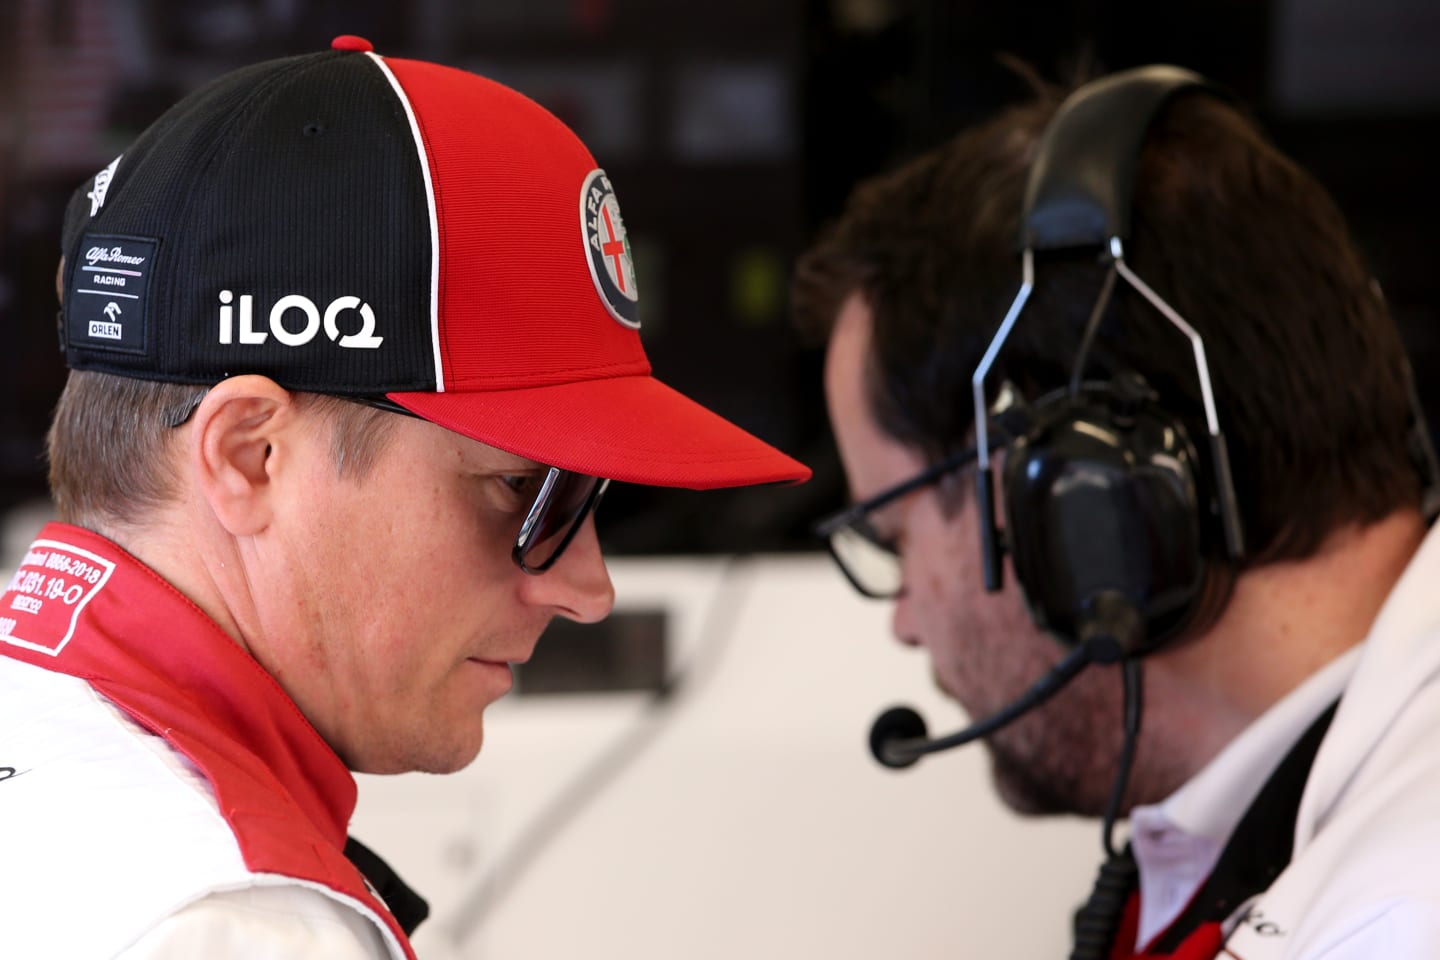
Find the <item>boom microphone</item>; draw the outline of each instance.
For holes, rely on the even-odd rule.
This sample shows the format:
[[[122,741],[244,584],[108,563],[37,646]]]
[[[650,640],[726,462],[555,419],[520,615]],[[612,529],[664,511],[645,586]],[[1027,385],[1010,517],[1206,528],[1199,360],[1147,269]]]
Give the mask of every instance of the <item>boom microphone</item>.
[[[872,724],[869,741],[872,754],[879,763],[894,770],[909,767],[925,755],[949,749],[989,735],[1046,701],[1068,684],[1086,665],[1098,659],[1091,644],[1080,644],[1017,699],[982,721],[941,738],[927,740],[927,727],[919,713],[909,707],[899,706],[885,711]]]

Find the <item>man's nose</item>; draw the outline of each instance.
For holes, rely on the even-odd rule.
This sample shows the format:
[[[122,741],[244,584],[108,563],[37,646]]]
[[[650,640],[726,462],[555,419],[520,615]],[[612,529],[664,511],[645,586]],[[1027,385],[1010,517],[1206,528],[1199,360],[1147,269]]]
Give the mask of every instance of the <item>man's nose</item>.
[[[923,646],[919,625],[915,622],[913,606],[902,589],[901,595],[893,603],[891,622],[892,632],[896,639],[903,645],[914,647]]]
[[[604,619],[613,609],[615,592],[599,545],[593,515],[587,519],[563,553],[549,570],[537,576],[525,575],[521,590],[529,603],[551,607],[559,615],[578,622],[589,623]]]

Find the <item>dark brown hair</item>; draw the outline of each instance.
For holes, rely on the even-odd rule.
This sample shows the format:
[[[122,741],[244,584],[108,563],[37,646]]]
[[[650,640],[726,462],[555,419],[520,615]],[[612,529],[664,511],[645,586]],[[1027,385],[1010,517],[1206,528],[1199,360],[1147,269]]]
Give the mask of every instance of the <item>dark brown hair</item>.
[[[1403,344],[1339,210],[1318,183],[1276,149],[1237,109],[1206,95],[1178,96],[1153,125],[1140,161],[1127,262],[1197,328],[1205,342],[1221,424],[1226,432],[1252,563],[1307,557],[1339,525],[1376,521],[1398,508],[1418,506],[1422,490],[1407,445],[1411,417]],[[857,187],[842,216],[799,261],[792,290],[798,324],[813,334],[826,337],[843,302],[858,292],[872,311],[871,400],[878,419],[890,434],[936,459],[965,446],[974,421],[969,379],[1019,286],[1018,227],[1027,169],[1059,97],[1044,96],[1004,112],[891,173]],[[1038,259],[1035,291],[988,381],[1009,380],[1030,397],[1066,384],[1105,271],[1092,253]],[[1089,356],[1087,377],[1138,370],[1198,440],[1206,431],[1190,342],[1121,282]]]

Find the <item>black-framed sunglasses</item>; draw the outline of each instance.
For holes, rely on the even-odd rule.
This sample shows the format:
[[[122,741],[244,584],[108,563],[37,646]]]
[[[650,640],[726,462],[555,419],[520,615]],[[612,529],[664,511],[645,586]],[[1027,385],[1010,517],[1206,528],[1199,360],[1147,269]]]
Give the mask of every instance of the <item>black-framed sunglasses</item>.
[[[863,595],[877,599],[893,599],[900,595],[902,588],[901,558],[893,543],[880,535],[869,521],[870,514],[912,492],[937,483],[948,474],[964,468],[977,459],[977,449],[970,448],[934,464],[915,476],[819,521],[814,528],[815,534],[825,541],[830,553],[850,583]]]
[[[595,510],[609,485],[610,480],[550,467],[517,536],[512,552],[513,561],[527,574],[538,575],[550,569],[577,535],[587,516]]]
[[[610,482],[608,478],[599,478],[551,466],[548,470],[520,528],[511,552],[512,559],[521,570],[530,575],[539,575],[550,569],[573,540],[589,515],[596,509]],[[422,419],[411,411],[387,398],[346,396],[343,399],[389,412]],[[177,428],[187,422],[200,404],[198,399],[184,415],[170,425]]]

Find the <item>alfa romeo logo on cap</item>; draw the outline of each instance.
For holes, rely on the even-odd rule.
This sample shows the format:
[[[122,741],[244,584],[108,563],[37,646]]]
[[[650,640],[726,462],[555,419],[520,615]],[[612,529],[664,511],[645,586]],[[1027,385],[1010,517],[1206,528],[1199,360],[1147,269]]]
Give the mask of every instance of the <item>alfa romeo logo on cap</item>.
[[[603,170],[597,168],[586,177],[580,195],[580,219],[591,275],[601,299],[607,310],[617,321],[633,329],[639,329],[638,294],[630,246],[613,187]]]

